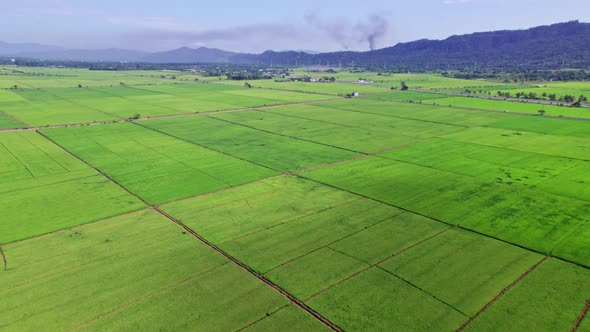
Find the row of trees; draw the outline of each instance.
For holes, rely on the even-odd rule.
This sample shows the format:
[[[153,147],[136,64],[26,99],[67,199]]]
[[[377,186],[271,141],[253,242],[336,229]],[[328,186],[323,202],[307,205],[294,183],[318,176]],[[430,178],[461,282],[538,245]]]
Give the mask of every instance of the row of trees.
[[[534,92],[517,92],[513,95],[510,91],[497,91],[497,96],[505,98],[512,98],[534,100],[543,100],[556,101],[571,104],[574,106],[581,106],[581,104],[588,103],[588,98],[582,94],[578,97],[572,95],[568,95],[558,96],[553,93],[547,94],[549,93],[543,92],[542,94],[538,94]]]

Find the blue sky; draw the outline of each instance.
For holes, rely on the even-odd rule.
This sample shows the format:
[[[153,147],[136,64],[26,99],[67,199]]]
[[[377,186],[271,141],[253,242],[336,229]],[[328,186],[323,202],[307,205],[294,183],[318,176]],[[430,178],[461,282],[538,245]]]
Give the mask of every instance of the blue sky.
[[[439,39],[456,34],[503,29],[517,29],[572,20],[590,21],[590,0],[405,0],[367,0],[357,1],[339,0],[259,1],[255,0],[235,1],[191,1],[169,0],[164,1],[110,0],[3,0],[0,16],[0,41],[13,42],[32,42],[57,45],[72,48],[99,48],[114,47],[139,49],[151,51],[167,50],[181,46],[205,46],[245,52],[258,52],[268,49],[282,50],[289,49],[332,51],[345,49],[364,50],[369,48],[369,37],[373,36],[375,47],[386,47],[402,42],[424,38]]]

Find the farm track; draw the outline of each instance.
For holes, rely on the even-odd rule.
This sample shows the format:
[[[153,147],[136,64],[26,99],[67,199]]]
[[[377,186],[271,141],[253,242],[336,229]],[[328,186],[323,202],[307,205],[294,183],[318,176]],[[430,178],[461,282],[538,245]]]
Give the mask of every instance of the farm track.
[[[310,314],[328,327],[335,331],[341,331],[340,328],[296,298],[255,271],[248,266],[213,244],[173,217],[158,208],[153,209],[159,213],[185,230],[185,231],[225,257],[257,278],[278,292],[285,297],[292,303]]]
[[[2,258],[3,266],[3,270],[6,271],[8,270],[6,257],[3,250],[1,246],[0,247],[0,255]]]
[[[513,282],[505,288],[497,295],[490,301],[485,305],[473,316],[466,322],[460,327],[455,331],[459,332],[463,331],[467,327],[478,317],[483,313],[498,300],[506,294],[510,290],[513,288],[524,279],[550,257],[546,256],[535,264]]]
[[[132,305],[148,299],[159,294],[176,287],[181,286],[200,277],[208,274],[213,272],[221,267],[227,263],[225,263],[220,265],[182,280],[169,285],[135,299],[120,306],[110,310],[102,313],[91,319],[81,323],[65,331],[68,332],[78,330],[100,319],[122,310]]]
[[[0,129],[0,133],[7,132],[35,131],[49,129],[53,129],[88,126],[112,124],[115,123],[136,122],[171,118],[175,118],[200,115],[203,116],[212,115],[222,113],[229,113],[265,109],[285,106],[300,105],[323,103],[341,100],[344,98],[335,98],[333,99],[329,99],[317,101],[310,101],[286,103],[242,108],[201,112],[194,112],[175,114],[147,117],[143,117],[136,119],[122,119],[118,116],[114,116],[120,119],[116,120],[113,120],[90,122],[71,124],[37,126],[22,128],[14,128]]]
[[[578,330],[582,322],[585,318],[585,317],[590,310],[590,300],[588,300],[587,304],[586,304],[575,323],[571,330],[571,332],[574,332]]]

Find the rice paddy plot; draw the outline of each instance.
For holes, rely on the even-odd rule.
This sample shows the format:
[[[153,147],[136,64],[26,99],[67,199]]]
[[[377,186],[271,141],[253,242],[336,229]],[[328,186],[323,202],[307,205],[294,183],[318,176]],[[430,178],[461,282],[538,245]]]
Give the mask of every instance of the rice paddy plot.
[[[464,142],[468,142],[497,147],[508,148],[512,150],[520,151],[581,160],[590,160],[590,137],[579,137],[555,135],[545,135],[537,133],[494,128],[483,128],[476,127],[466,129],[460,132],[452,133],[441,136],[444,138]]]
[[[567,107],[563,106],[542,104],[531,102],[520,102],[480,98],[470,97],[448,97],[444,98],[423,100],[423,103],[433,104],[446,106],[470,108],[495,111],[534,114],[539,114],[539,110],[544,110],[546,115],[559,117],[559,116],[579,118],[590,118],[590,110],[585,108]]]
[[[4,113],[0,112],[0,129],[21,128],[25,128],[26,126],[22,123],[18,121],[14,118],[9,116]]]
[[[70,155],[35,132],[0,133],[0,199],[3,209],[3,217],[0,226],[0,243],[6,243],[98,220],[142,208],[142,203],[89,167]]]
[[[309,93],[301,93],[285,91],[276,90],[256,89],[239,89],[235,90],[231,90],[223,91],[224,94],[229,95],[227,94],[249,97],[253,97],[262,98],[289,103],[300,102],[317,101],[329,99],[334,98],[334,97]]]
[[[361,99],[355,99],[355,100],[337,101],[321,105],[321,106],[351,111],[409,119],[427,121],[434,123],[440,123],[467,127],[470,126],[480,126],[497,121],[502,115],[478,111],[444,107],[415,103],[396,103],[373,100]]]
[[[333,147],[270,133],[209,117],[197,116],[190,117],[163,119],[142,122],[141,125],[220,151],[279,171],[288,172],[303,169],[309,167],[352,158],[359,154]]]
[[[240,184],[276,174],[274,171],[156,132],[134,124],[126,123],[119,123],[107,125],[45,130],[44,133],[73,153],[110,176],[129,190],[152,204],[158,204],[204,193]]]
[[[365,272],[331,288],[306,302],[310,307],[319,312],[345,330],[357,331],[380,331],[389,330],[393,325],[397,329],[405,331],[430,331],[453,330],[460,326],[467,318],[466,316],[447,305],[438,301],[432,297],[400,279],[381,269],[371,269]]]
[[[381,267],[441,300],[449,304],[471,317],[505,288],[544,257],[521,248],[466,231],[458,229],[453,229],[431,239],[412,249],[381,264]]]
[[[547,193],[532,189],[521,189],[436,169],[374,157],[333,166],[328,169],[318,169],[303,173],[302,176],[346,190],[373,198],[432,218],[456,225],[542,252],[549,253],[566,237],[587,222],[590,211],[587,202]],[[585,261],[588,254],[586,246],[579,246],[580,250],[569,256],[571,260],[580,263]]]
[[[414,214],[405,212],[393,216],[333,243],[328,246],[299,257],[268,271],[265,275],[272,281],[277,283],[296,296],[303,299],[307,299],[337,283],[369,268],[373,265],[391,257],[429,238],[447,230],[449,226],[437,222]]]
[[[590,137],[590,121],[584,121],[565,119],[559,119],[544,117],[505,116],[500,118],[496,116],[496,121],[487,123],[486,126],[490,127],[508,129],[521,131],[525,131],[543,134],[567,136],[586,137]]]
[[[219,192],[181,201],[163,205],[163,210],[172,215],[215,244],[220,244],[294,220],[342,205],[358,199],[358,197],[349,193],[337,190],[306,180],[291,176],[279,176]]]
[[[559,193],[559,189],[554,191],[552,186],[543,184],[564,172],[584,163],[578,160],[537,154],[464,142],[460,142],[435,138],[430,140],[384,153],[381,156],[393,159],[469,176],[476,176],[489,181],[512,186],[535,188],[542,187],[545,192]]]
[[[388,91],[390,87],[380,87],[367,84],[335,83],[307,82],[278,82],[271,80],[256,80],[248,82],[253,86],[262,88],[301,92],[323,94],[336,96],[349,94],[356,90],[361,94],[382,93]],[[220,84],[239,85],[243,85],[243,81],[221,81]]]
[[[281,109],[289,108],[289,114],[280,113],[280,109],[272,108],[261,111],[253,111],[215,114],[211,117],[222,119],[282,135],[300,138],[311,141],[350,150],[368,153],[410,143],[420,139],[403,135],[398,135],[375,130],[312,120],[297,116],[297,110],[316,109],[312,106],[299,105],[285,107]]]
[[[10,330],[83,330],[176,329],[187,329],[191,326],[206,329],[234,330],[266,318],[267,313],[272,313],[289,304],[286,298],[250,274],[190,235],[155,211],[147,210],[9,245],[3,246],[8,269],[0,271],[1,316],[0,325]],[[282,314],[284,320],[300,319],[302,324],[314,326],[313,317],[293,307]]]
[[[397,101],[418,101],[430,99],[436,99],[441,98],[441,94],[428,92],[410,91],[397,91],[395,92],[391,92],[380,94],[375,94],[367,96],[370,99],[378,100]]]
[[[587,281],[590,277],[590,272],[586,269],[554,259],[550,259],[541,264],[512,289],[494,303],[468,326],[466,330],[471,331],[494,330],[506,330],[567,331],[571,330],[590,296],[590,285]]]

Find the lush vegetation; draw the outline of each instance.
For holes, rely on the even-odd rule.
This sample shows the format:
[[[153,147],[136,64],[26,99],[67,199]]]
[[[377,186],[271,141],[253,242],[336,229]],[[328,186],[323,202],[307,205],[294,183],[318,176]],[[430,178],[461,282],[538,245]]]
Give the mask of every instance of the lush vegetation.
[[[484,79],[460,79],[433,74],[392,74],[351,70],[292,70],[270,79],[241,81],[190,71],[111,71],[0,66],[0,199],[4,212],[0,225],[0,326],[10,330],[298,330],[330,330],[327,321],[344,330],[456,330],[466,323],[466,330],[567,330],[573,327],[590,297],[590,132],[588,108],[493,99],[484,91],[553,91],[557,95],[576,95],[589,89],[586,82],[557,83],[538,88],[533,81],[523,84]],[[317,82],[324,77],[335,77],[335,82]],[[588,327],[588,317],[582,319],[580,330]],[[353,91],[361,93],[355,98],[344,98]],[[307,82],[292,77],[309,77]]]

